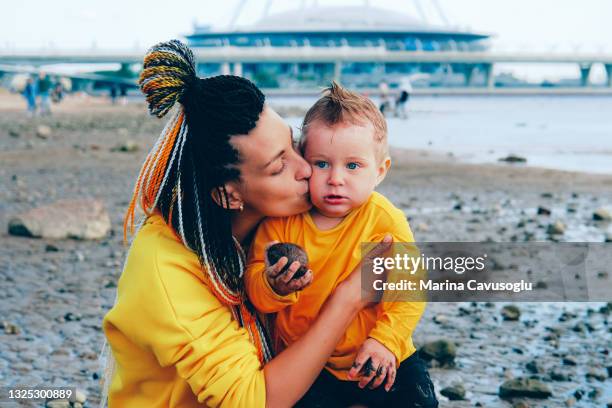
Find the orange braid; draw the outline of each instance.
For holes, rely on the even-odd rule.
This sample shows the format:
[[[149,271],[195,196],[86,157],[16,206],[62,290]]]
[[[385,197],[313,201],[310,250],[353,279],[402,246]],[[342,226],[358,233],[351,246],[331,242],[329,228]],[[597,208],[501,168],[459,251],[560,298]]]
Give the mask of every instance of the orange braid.
[[[136,203],[141,195],[141,207],[147,216],[151,206],[154,203],[166,170],[168,164],[168,160],[171,155],[176,139],[184,120],[184,112],[181,111],[175,125],[172,130],[165,135],[166,141],[160,145],[156,151],[151,151],[148,155],[141,171],[138,177],[135,189],[124,219],[124,241],[127,241],[127,231],[129,226],[130,233],[133,233]],[[145,176],[149,173],[150,169],[153,173],[147,185],[143,184]],[[152,169],[149,168],[157,161],[156,167]]]

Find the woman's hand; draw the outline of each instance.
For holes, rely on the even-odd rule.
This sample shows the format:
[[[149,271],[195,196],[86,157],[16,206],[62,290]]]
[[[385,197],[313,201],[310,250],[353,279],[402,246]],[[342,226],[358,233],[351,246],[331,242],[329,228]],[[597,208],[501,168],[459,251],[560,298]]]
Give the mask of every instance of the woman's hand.
[[[291,264],[287,269],[283,271],[288,262],[288,258],[284,256],[279,259],[275,264],[271,265],[268,264],[268,260],[266,255],[265,259],[266,263],[266,268],[265,272],[266,278],[270,286],[278,295],[285,296],[289,294],[303,289],[309,285],[312,281],[313,275],[312,271],[308,270],[303,276],[297,279],[292,279],[295,274],[301,266],[300,262],[296,261]],[[276,241],[266,244],[266,252],[268,247],[276,243]]]
[[[385,390],[389,391],[394,383],[396,375],[396,359],[394,355],[390,350],[377,340],[369,337],[362,345],[348,374],[349,379],[356,379],[361,374],[358,386],[362,388],[371,383],[369,389],[374,389],[381,385],[386,378]]]
[[[387,271],[382,274],[377,275],[373,273],[373,267],[374,259],[383,256],[391,248],[393,241],[391,234],[387,234],[380,243],[379,243],[366,254],[360,263],[343,282],[339,284],[336,290],[341,292],[346,298],[347,305],[353,305],[358,311],[365,307],[370,303],[377,301],[381,294],[380,291],[374,290],[374,281],[379,280],[386,281]],[[367,271],[371,273],[362,273],[362,270]]]

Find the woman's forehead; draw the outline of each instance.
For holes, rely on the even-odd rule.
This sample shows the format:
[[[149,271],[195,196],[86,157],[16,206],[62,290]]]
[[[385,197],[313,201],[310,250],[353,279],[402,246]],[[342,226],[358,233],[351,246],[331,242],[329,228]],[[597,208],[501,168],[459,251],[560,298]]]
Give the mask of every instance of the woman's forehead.
[[[264,165],[284,150],[291,146],[291,135],[292,131],[289,125],[282,120],[278,114],[266,106],[262,112],[256,126],[248,135],[235,137],[233,141],[240,152],[244,162],[248,162],[255,165]]]

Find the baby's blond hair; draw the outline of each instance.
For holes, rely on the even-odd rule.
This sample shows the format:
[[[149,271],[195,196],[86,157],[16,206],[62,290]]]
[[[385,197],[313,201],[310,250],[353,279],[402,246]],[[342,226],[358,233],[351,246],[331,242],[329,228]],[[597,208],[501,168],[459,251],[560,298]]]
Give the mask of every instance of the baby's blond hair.
[[[359,126],[367,126],[367,122],[370,122],[374,130],[374,138],[377,143],[378,148],[376,154],[377,159],[381,161],[388,156],[387,127],[386,121],[383,115],[371,100],[367,97],[347,89],[343,87],[333,80],[331,85],[323,91],[323,95],[307,112],[302,123],[302,135],[300,141],[300,149],[303,153],[305,149],[307,141],[308,128],[314,121],[320,121],[325,125],[331,127],[338,124],[344,123],[348,123]]]

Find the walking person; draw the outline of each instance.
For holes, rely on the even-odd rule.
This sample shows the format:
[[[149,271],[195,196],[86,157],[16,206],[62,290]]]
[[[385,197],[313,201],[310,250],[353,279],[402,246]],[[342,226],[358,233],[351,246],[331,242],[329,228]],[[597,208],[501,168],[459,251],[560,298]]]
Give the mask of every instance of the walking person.
[[[26,100],[27,104],[27,112],[30,117],[35,117],[37,108],[36,99],[36,85],[32,77],[28,77],[22,94]]]
[[[51,81],[47,74],[41,71],[39,74],[38,85],[37,87],[40,98],[40,112],[41,116],[49,115],[51,114],[50,105],[50,93],[52,85]]]
[[[401,79],[399,88],[400,92],[398,97],[396,100],[396,115],[403,119],[407,119],[408,116],[407,111],[408,104],[411,94],[413,90],[410,80],[407,76]]]
[[[379,109],[384,116],[392,109],[390,96],[389,95],[390,89],[389,91],[389,86],[384,78],[379,84],[378,90],[379,88],[380,100]]]

